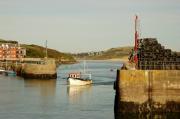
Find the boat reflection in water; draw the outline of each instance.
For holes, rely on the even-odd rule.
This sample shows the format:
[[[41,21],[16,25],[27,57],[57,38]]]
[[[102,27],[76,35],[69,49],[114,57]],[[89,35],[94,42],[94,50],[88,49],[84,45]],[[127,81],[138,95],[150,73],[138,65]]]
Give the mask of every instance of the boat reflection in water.
[[[91,93],[92,86],[91,85],[77,86],[73,86],[69,85],[68,87],[67,85],[67,91],[69,98],[69,102],[72,103],[79,103],[77,102],[83,103],[83,101],[86,102],[86,100],[88,97],[89,93]]]

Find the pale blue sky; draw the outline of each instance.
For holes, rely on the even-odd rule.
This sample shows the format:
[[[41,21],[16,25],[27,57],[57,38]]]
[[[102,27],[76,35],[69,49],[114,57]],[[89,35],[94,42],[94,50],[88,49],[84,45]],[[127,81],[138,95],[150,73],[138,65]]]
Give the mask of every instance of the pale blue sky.
[[[134,15],[138,14],[141,20],[141,37],[154,37],[158,38],[159,42],[168,48],[178,51],[180,51],[180,0],[0,0],[0,38],[19,41],[21,43],[44,45],[46,39],[48,41],[48,47],[56,49],[60,51],[67,52],[73,52],[96,51],[102,50],[114,47],[124,46],[128,46],[133,45],[134,40]]]

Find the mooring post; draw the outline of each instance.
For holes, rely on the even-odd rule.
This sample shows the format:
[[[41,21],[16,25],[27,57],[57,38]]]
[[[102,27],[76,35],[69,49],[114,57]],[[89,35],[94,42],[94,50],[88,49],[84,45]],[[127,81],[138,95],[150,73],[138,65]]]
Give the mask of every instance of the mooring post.
[[[120,76],[119,78],[120,74],[120,70],[119,69],[117,70],[116,81],[114,83],[115,96],[114,105],[114,112],[115,114],[119,112],[118,108],[119,110],[120,108],[119,109],[120,95],[120,86],[119,88],[120,80]]]

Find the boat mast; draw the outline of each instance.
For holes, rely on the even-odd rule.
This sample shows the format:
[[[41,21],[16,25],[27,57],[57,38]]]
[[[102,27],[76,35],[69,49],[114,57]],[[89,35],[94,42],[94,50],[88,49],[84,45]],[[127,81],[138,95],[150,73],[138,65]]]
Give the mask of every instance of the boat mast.
[[[84,73],[86,73],[85,67],[86,69],[86,63],[84,59]]]
[[[138,24],[138,17],[136,14],[135,19],[135,38],[134,51],[135,55],[134,53],[135,57],[134,55],[134,63],[136,63],[137,65],[138,61],[137,53],[138,51],[139,43],[138,39],[139,41],[139,37]]]
[[[46,39],[46,43],[45,46],[46,44],[45,56],[47,59],[47,41]]]

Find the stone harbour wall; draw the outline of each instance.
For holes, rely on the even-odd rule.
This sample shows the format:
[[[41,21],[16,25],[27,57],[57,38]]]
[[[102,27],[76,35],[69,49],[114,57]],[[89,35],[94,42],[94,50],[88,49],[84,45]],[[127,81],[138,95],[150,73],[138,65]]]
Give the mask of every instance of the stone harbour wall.
[[[144,113],[151,112],[180,112],[180,70],[118,70],[117,73],[117,77],[115,85],[116,94],[115,99],[115,113],[127,113],[125,112],[141,113],[146,112]]]

